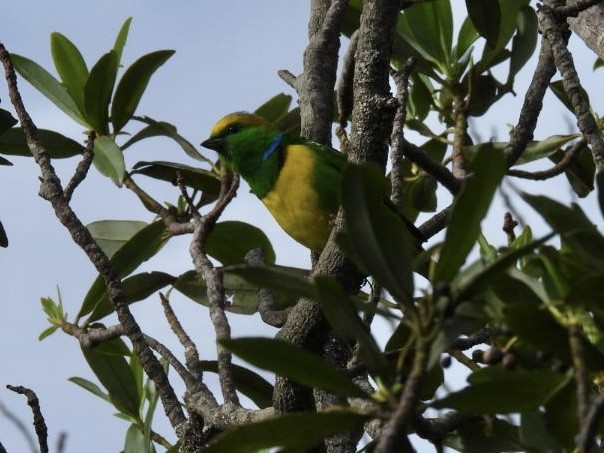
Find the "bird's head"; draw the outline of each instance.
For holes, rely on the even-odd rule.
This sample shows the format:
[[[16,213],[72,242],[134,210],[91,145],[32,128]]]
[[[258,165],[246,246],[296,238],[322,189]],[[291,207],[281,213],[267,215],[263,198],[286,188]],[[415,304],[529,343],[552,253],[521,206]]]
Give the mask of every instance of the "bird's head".
[[[274,125],[258,115],[244,112],[236,112],[223,117],[213,126],[209,138],[202,142],[201,145],[217,152],[225,166],[245,177],[261,169],[264,162],[268,160],[280,145],[283,135]]]

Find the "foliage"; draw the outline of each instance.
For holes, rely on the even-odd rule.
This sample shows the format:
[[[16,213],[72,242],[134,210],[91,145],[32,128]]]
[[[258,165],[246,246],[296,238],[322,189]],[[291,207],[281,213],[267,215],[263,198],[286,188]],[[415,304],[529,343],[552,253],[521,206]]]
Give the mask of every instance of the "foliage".
[[[547,197],[522,193],[523,199],[548,226],[552,234],[535,239],[529,224],[517,236],[509,226],[507,243],[497,246],[498,239],[484,236],[480,226],[507,171],[505,143],[473,143],[468,134],[468,117],[480,117],[514,88],[515,78],[534,52],[537,42],[537,17],[528,0],[466,0],[468,15],[455,37],[450,0],[422,1],[402,11],[398,18],[391,61],[394,68],[402,68],[411,56],[418,60],[409,82],[406,126],[428,139],[419,149],[436,163],[463,158],[468,170],[448,214],[445,238],[421,251],[405,234],[404,222],[381,202],[390,185],[377,166],[351,164],[344,175],[342,204],[348,229],[337,236],[338,244],[352,262],[383,291],[373,302],[348,294],[336,279],[275,265],[278,252],[261,229],[239,220],[213,223],[203,249],[221,268],[226,299],[223,311],[254,315],[262,309],[258,290],[269,290],[274,310],[287,310],[301,297],[316,300],[331,330],[354,349],[355,368],[343,369],[304,348],[279,339],[259,338],[220,339],[220,347],[258,367],[306,386],[350,398],[351,404],[322,412],[278,415],[232,426],[209,440],[209,452],[278,447],[290,452],[306,449],[337,433],[360,431],[371,418],[386,423],[395,417],[407,383],[417,379],[422,383],[415,397],[413,420],[405,429],[460,451],[574,451],[582,417],[577,396],[586,391],[590,402],[598,392],[604,368],[604,313],[598,295],[604,288],[604,238],[578,205],[566,206]],[[161,217],[150,222],[99,220],[86,228],[110,259],[113,270],[122,281],[125,300],[129,305],[160,294],[167,301],[173,290],[214,311],[211,285],[194,267],[178,276],[159,271],[135,273],[141,264],[155,256],[175,235],[165,222],[168,217],[184,224],[194,221],[198,210],[223,199],[223,186],[229,175],[177,132],[176,125],[134,114],[153,74],[174,54],[167,49],[140,56],[117,80],[131,19],[127,19],[110,50],[89,68],[77,46],[59,32],[51,35],[51,53],[60,80],[27,57],[12,55],[16,71],[88,132],[97,171],[118,185],[133,191],[146,209]],[[119,336],[81,350],[101,386],[77,376],[69,380],[111,404],[128,423],[124,451],[155,451],[156,445],[178,449],[153,430],[152,423],[159,395],[152,381],[145,377],[134,349]],[[70,333],[93,330],[115,310],[101,274],[84,296],[76,316],[70,320],[61,300],[41,299],[50,324],[39,339],[61,330]],[[410,218],[436,211],[441,194],[437,177],[408,158],[402,165],[404,213]],[[572,164],[563,170],[577,195],[584,198],[596,189],[604,216],[603,181],[585,144]],[[169,137],[189,162],[143,161],[126,168],[123,151],[155,136]],[[514,164],[560,162],[581,135],[572,133],[531,142]],[[234,387],[261,409],[271,408],[273,386],[250,368],[234,366]],[[255,111],[289,134],[299,134],[300,113],[288,95],[278,94]],[[30,156],[23,131],[7,111],[0,110],[0,154]],[[86,155],[87,149],[59,132],[41,130],[39,138],[53,159]],[[159,204],[136,184],[135,177],[178,185],[174,203]],[[437,436],[422,431],[418,420],[440,422],[449,410],[460,415],[460,424]],[[376,341],[367,320],[375,315],[386,319],[396,327],[384,348]],[[447,391],[451,357],[468,368],[467,386],[457,391]],[[363,1],[349,1],[341,31],[349,37],[358,29]],[[200,372],[221,373],[221,361],[200,362]],[[249,265],[249,251],[263,249],[264,265]],[[470,347],[482,345],[469,356],[461,343],[482,334]],[[496,78],[491,69],[505,63],[508,69],[503,81]],[[566,105],[570,105],[559,82],[550,87]],[[437,132],[428,127],[429,115],[440,119]],[[125,141],[126,127],[141,128]],[[8,245],[0,223],[0,246]]]

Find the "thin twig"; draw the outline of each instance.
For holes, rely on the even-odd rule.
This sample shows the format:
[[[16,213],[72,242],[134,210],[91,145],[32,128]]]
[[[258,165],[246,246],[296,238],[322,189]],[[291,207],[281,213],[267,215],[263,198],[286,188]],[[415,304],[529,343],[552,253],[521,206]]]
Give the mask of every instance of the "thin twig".
[[[160,293],[160,298],[162,306],[164,310],[164,314],[172,331],[176,336],[183,347],[187,367],[190,372],[198,382],[202,380],[203,373],[200,362],[198,348],[191,338],[183,328],[172,308],[168,299],[163,293]]]
[[[426,238],[432,237],[445,228],[448,217],[452,209],[452,205],[451,205],[434,215],[429,219],[417,228],[424,234]]]
[[[391,418],[384,427],[380,438],[374,451],[376,453],[384,453],[396,451],[408,451],[409,440],[405,432],[407,426],[415,419],[416,409],[419,399],[420,390],[429,356],[428,351],[429,345],[426,341],[426,336],[423,332],[416,336],[415,353],[413,361],[413,366],[404,386],[399,402],[395,411]]]
[[[595,438],[598,432],[599,421],[604,413],[604,395],[600,395],[591,406],[586,418],[581,428],[580,445],[580,453],[594,453],[594,448]]]
[[[6,387],[10,390],[19,394],[26,396],[27,402],[31,409],[33,414],[33,422],[39,445],[40,453],[48,453],[49,450],[48,445],[48,430],[43,416],[41,410],[38,398],[34,391],[28,388],[21,386],[17,386],[7,385]]]
[[[581,83],[575,68],[572,55],[567,47],[565,37],[568,33],[568,24],[559,20],[556,15],[556,10],[545,3],[538,10],[538,17],[539,25],[545,39],[550,45],[556,66],[561,74],[565,92],[571,103],[577,119],[577,125],[590,146],[594,160],[599,166],[604,165],[604,139],[590,110],[588,100],[584,97]]]
[[[580,154],[580,152],[585,148],[586,142],[584,138],[573,145],[569,151],[567,151],[559,162],[550,168],[546,170],[531,172],[515,169],[508,170],[506,174],[509,176],[532,180],[546,180],[564,173],[571,165]]]
[[[403,151],[405,156],[410,160],[416,164],[426,172],[432,176],[448,190],[453,195],[457,193],[461,186],[461,182],[443,165],[435,161],[429,156],[419,147],[404,139],[404,146]]]
[[[289,71],[287,70],[279,70],[278,72],[278,76],[288,85],[292,88],[296,90],[296,85],[297,79],[295,75]]]
[[[93,152],[95,137],[95,133],[91,132],[88,136],[86,146],[84,150],[82,159],[78,165],[73,176],[66,186],[64,193],[68,203],[70,201],[74,191],[85,178],[86,178],[94,157],[94,152]]]
[[[60,181],[52,165],[50,157],[38,138],[37,129],[26,109],[17,86],[17,80],[10,56],[5,47],[0,43],[0,60],[4,67],[11,100],[23,128],[28,146],[41,172],[41,182],[40,195],[51,203],[57,217],[70,233],[74,241],[86,254],[104,280],[108,296],[115,308],[120,323],[124,325],[125,331],[144,370],[154,382],[162,401],[165,412],[173,427],[183,436],[182,441],[188,444],[190,432],[185,415],[163,368],[142,337],[142,333],[127,304],[122,283],[111,264],[110,260],[72,209],[65,197]]]
[[[582,328],[579,324],[571,324],[568,329],[568,339],[573,363],[577,396],[578,416],[582,432],[584,430],[589,410],[589,384],[588,369],[585,360],[585,352],[584,350]]]
[[[480,344],[487,343],[492,337],[494,333],[492,329],[488,327],[484,327],[470,335],[466,337],[456,339],[451,346],[451,349],[462,351],[469,349],[475,346]]]
[[[174,355],[167,347],[152,337],[146,334],[143,334],[146,342],[151,348],[159,353],[179,375],[188,388],[196,388],[201,382],[192,375],[189,371]]]
[[[400,208],[402,201],[402,195],[404,187],[404,178],[402,173],[402,169],[404,152],[404,127],[406,120],[407,104],[409,93],[408,87],[410,74],[415,64],[415,58],[410,56],[401,70],[390,72],[393,78],[397,87],[397,95],[398,107],[395,114],[390,142],[391,146],[390,151],[390,158],[392,166],[390,177],[392,189],[390,199],[395,205]]]
[[[543,106],[543,99],[548,88],[550,80],[554,75],[556,70],[551,49],[546,40],[542,40],[538,61],[530,84],[525,95],[523,103],[517,124],[511,134],[510,140],[505,149],[506,157],[508,168],[514,164],[525,150],[527,145],[533,138],[536,125]]]
[[[232,357],[229,351],[220,344],[221,340],[230,339],[231,332],[229,323],[225,313],[226,297],[223,282],[223,274],[221,269],[215,268],[205,251],[205,244],[210,231],[225,208],[235,195],[239,184],[239,176],[225,177],[221,182],[221,194],[214,208],[206,216],[201,216],[197,211],[193,211],[194,225],[194,231],[190,247],[190,251],[196,271],[206,281],[209,306],[209,314],[215,330],[217,345],[217,355],[219,378],[222,392],[225,402],[239,406],[239,400],[235,387],[232,366]],[[181,186],[184,198],[191,201],[183,187]]]

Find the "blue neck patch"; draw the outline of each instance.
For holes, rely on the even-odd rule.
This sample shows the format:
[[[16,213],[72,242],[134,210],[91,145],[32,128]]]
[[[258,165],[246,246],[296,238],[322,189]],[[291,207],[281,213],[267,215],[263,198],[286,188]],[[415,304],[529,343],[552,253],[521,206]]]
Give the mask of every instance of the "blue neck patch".
[[[262,157],[262,161],[264,162],[265,161],[277,150],[281,143],[283,139],[284,135],[282,132],[280,132],[276,134],[274,138],[265,151]]]

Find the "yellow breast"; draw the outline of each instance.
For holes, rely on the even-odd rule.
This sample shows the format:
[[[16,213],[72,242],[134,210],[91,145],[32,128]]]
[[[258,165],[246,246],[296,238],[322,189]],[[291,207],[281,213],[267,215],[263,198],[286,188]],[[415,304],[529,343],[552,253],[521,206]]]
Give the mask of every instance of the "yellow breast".
[[[286,150],[285,159],[278,178],[273,188],[262,200],[273,216],[284,230],[298,242],[314,251],[320,252],[327,241],[331,230],[330,221],[330,214],[321,207],[317,194],[312,185],[312,180],[315,157],[310,149],[302,145],[289,145]]]

